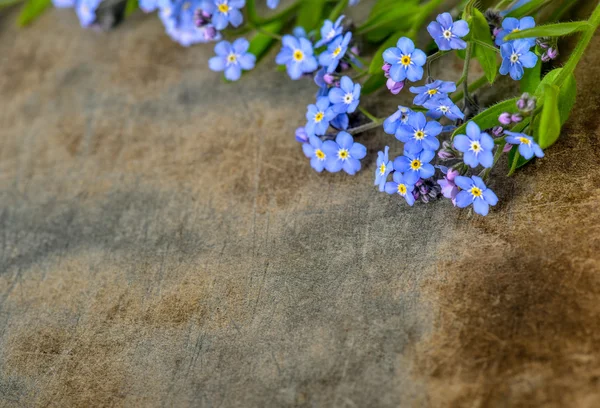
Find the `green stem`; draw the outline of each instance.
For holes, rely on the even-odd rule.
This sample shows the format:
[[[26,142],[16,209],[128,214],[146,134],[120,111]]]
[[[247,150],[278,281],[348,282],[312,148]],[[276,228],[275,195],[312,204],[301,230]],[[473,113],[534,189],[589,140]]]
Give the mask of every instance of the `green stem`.
[[[514,156],[512,165],[509,172],[507,176],[512,176],[514,173],[517,167],[518,162],[520,157],[520,153],[519,153],[518,149],[517,149]]]
[[[468,89],[469,92],[473,92],[489,82],[487,80],[486,75],[482,75],[481,77],[469,84]],[[454,94],[451,99],[455,103],[461,100],[464,96],[464,91],[462,90]]]
[[[374,122],[378,122],[382,120],[373,115],[365,109],[361,107],[359,107],[359,111],[364,114],[367,118]]]
[[[492,169],[497,163],[499,159],[503,152],[503,149],[506,143],[506,141],[502,138],[496,149],[496,151],[494,155],[493,162],[492,166],[484,170],[482,177],[483,178],[485,182],[486,181]]]
[[[334,21],[340,16],[346,7],[348,3],[348,0],[342,0],[338,2],[338,3],[335,7],[331,12],[329,16],[329,20]]]
[[[279,35],[268,31],[263,29],[262,27],[251,24],[252,28],[253,28],[258,32],[265,35],[270,37],[276,40],[280,41],[282,40],[282,36]]]
[[[382,119],[378,119],[377,121],[373,121],[373,122],[362,125],[355,128],[349,129],[346,131],[350,134],[353,135],[367,131],[378,127],[382,125],[383,121]]]

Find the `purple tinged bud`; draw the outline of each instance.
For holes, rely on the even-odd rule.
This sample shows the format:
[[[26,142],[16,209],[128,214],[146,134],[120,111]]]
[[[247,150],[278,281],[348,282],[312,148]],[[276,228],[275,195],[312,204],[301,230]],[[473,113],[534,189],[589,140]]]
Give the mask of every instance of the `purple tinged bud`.
[[[507,112],[505,112],[501,114],[498,119],[499,121],[502,125],[510,125],[511,123],[511,114]]]
[[[308,136],[306,132],[304,127],[298,127],[295,132],[295,140],[301,143],[307,143],[308,141]]]
[[[437,154],[440,159],[445,160],[453,159],[455,156],[451,152],[444,150],[439,150]]]
[[[535,110],[536,106],[536,98],[532,96],[525,92],[517,102],[517,108],[522,112],[527,113],[532,111]]]
[[[204,35],[206,40],[211,41],[209,40],[214,40],[217,36],[217,31],[214,26],[207,26],[206,28],[205,26]]]
[[[517,102],[517,108],[520,110],[524,110],[526,106],[526,101],[523,99],[519,99]]]
[[[419,186],[419,192],[424,195],[429,193],[429,189],[427,185],[423,184]]]
[[[493,35],[495,38],[499,34],[502,29],[501,27],[495,27],[493,30]]]
[[[382,67],[382,71],[383,69],[386,78],[389,78],[389,71],[392,65],[386,62],[385,62],[383,66]]]
[[[429,195],[428,195],[424,194],[426,195],[421,195],[420,198],[422,202],[427,203],[430,201]]]
[[[323,77],[324,82],[329,85],[330,85],[334,84],[335,80],[335,78],[332,74],[328,73],[326,73]]]
[[[395,95],[399,93],[403,88],[405,84],[405,82],[404,81],[396,82],[394,81],[390,78],[388,78],[386,84],[387,88],[389,89],[391,93]]]
[[[523,119],[521,115],[519,114],[512,114],[511,117],[512,122],[514,123],[518,123],[522,121]]]
[[[506,143],[503,149],[503,153],[507,153],[511,150],[513,145],[508,143]]]
[[[492,134],[497,137],[501,136],[504,132],[504,128],[501,126],[495,126],[492,130]]]
[[[350,50],[354,55],[359,56],[360,56],[360,52],[358,47],[356,45],[352,47],[351,48]]]
[[[549,48],[549,44],[544,40],[539,38],[535,40],[537,41],[536,42],[539,47],[543,49],[547,49]]]

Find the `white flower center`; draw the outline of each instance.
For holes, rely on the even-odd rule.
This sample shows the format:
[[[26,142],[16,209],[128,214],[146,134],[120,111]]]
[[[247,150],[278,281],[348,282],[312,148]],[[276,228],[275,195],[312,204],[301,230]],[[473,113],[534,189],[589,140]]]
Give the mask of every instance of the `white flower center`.
[[[519,61],[519,55],[517,53],[513,53],[510,57],[510,62],[514,64],[515,63]]]
[[[439,110],[443,113],[445,114],[446,113],[450,110],[449,107],[450,106],[445,106],[443,105],[439,107]]]
[[[235,53],[231,52],[227,57],[227,65],[233,64],[237,62],[237,55]]]
[[[452,33],[450,29],[448,29],[443,32],[443,35],[445,39],[450,40],[452,36]]]
[[[469,150],[473,151],[476,155],[483,150],[480,143],[477,141],[473,141],[472,140],[471,145]]]
[[[353,101],[353,94],[351,93],[346,93],[344,97],[344,103],[347,104],[351,104]]]

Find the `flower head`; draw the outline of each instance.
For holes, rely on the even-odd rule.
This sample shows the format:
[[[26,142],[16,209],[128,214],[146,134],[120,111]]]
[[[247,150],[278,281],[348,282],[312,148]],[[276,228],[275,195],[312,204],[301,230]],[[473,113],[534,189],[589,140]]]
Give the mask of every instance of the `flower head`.
[[[415,112],[408,117],[406,124],[401,124],[397,129],[395,135],[397,139],[405,143],[404,149],[408,152],[413,153],[417,153],[423,150],[438,150],[440,143],[436,136],[440,134],[442,130],[442,126],[437,121],[431,121],[427,122],[425,116],[422,112]]]
[[[389,147],[385,145],[384,152],[379,151],[378,154],[377,163],[376,161],[377,166],[375,170],[375,179],[374,184],[379,186],[379,191],[383,192],[384,190],[388,175],[393,171],[393,163],[389,159],[388,153],[389,151]]]
[[[75,10],[79,20],[82,27],[87,27],[96,21],[96,10],[100,4],[101,0],[78,0],[75,5]]]
[[[243,16],[240,10],[245,4],[245,0],[203,0],[201,8],[212,15],[211,22],[217,30],[222,30],[226,28],[229,23],[236,28],[243,23]]]
[[[405,175],[398,171],[395,171],[392,176],[393,180],[392,182],[386,182],[384,188],[387,194],[398,194],[403,197],[410,206],[414,205],[415,198],[412,193],[414,189],[414,182]]]
[[[482,132],[476,123],[471,121],[467,124],[466,131],[466,135],[460,134],[455,136],[453,142],[454,148],[464,154],[464,163],[474,168],[480,164],[487,169],[493,165],[493,156],[492,151],[494,147],[494,142],[492,138],[489,134]]]
[[[314,170],[318,172],[322,172],[326,168],[327,164],[327,156],[323,149],[323,143],[320,138],[314,136],[310,136],[307,143],[303,143],[302,148],[304,153],[306,157],[310,159],[311,166]]]
[[[481,178],[477,176],[468,177],[460,176],[455,176],[455,184],[462,189],[455,197],[456,205],[460,208],[464,208],[472,204],[475,212],[483,216],[487,215],[489,211],[489,205],[493,206],[497,204],[498,198],[492,190],[488,189]]]
[[[407,79],[410,81],[415,82],[421,79],[423,75],[423,66],[426,61],[426,56],[424,52],[415,48],[413,41],[406,37],[402,37],[398,40],[397,47],[387,48],[383,54],[384,61],[391,65],[389,72],[390,78],[397,82]]]
[[[442,195],[447,198],[451,199],[454,205],[456,205],[455,198],[459,191],[458,187],[455,183],[455,178],[460,174],[457,170],[450,168],[445,171],[445,175],[443,179],[436,180],[440,186]]]
[[[328,46],[327,50],[326,50],[319,55],[319,64],[327,68],[327,72],[333,72],[337,67],[340,61],[344,56],[346,52],[351,39],[352,39],[352,32],[347,32],[343,37],[340,35],[333,39]]]
[[[324,135],[332,119],[336,116],[330,106],[329,97],[318,97],[316,104],[312,104],[308,106],[306,115],[307,123],[305,127],[305,130],[308,135]]]
[[[355,111],[358,106],[360,98],[361,85],[353,83],[351,79],[347,76],[342,76],[339,87],[330,88],[328,96],[332,105],[332,109],[337,113],[351,113]]]
[[[504,37],[510,33],[519,31],[535,27],[536,24],[534,18],[530,16],[526,16],[519,20],[512,17],[508,17],[503,20],[502,25],[502,29],[497,33],[495,41],[496,45],[500,46],[506,43]],[[536,40],[533,36],[532,38],[523,39],[529,43],[530,47],[535,45],[535,40]]]
[[[309,139],[304,127],[298,127],[295,132],[295,139],[300,143],[307,143]]]
[[[205,43],[214,40],[219,40],[221,36],[212,24],[203,24],[200,28],[197,24],[197,11],[201,9],[199,0],[158,0],[159,16],[165,27],[166,33],[174,40],[185,47],[198,43]],[[203,13],[202,20],[207,19],[210,14]]]
[[[391,135],[395,135],[398,128],[401,124],[406,124],[409,118],[414,112],[410,109],[402,106],[398,106],[398,110],[390,116],[384,120],[383,127],[385,132]]]
[[[216,56],[209,59],[209,68],[214,71],[224,71],[226,80],[235,81],[240,78],[242,70],[250,70],[254,68],[256,57],[252,54],[248,52],[249,44],[247,40],[243,38],[239,38],[232,44],[227,41],[222,41],[215,46],[215,50]]]
[[[267,0],[267,2],[266,3],[268,8],[273,9],[277,8],[280,2],[280,0]]]
[[[340,131],[334,141],[330,140],[323,142],[323,147],[324,151],[327,156],[326,160],[327,170],[331,172],[337,172],[343,169],[348,174],[353,175],[360,170],[361,166],[360,160],[366,156],[366,147],[359,143],[355,143],[351,135],[344,131]]]
[[[447,95],[444,95],[428,100],[423,106],[429,110],[427,116],[431,117],[437,120],[444,116],[453,121],[460,119],[464,119],[464,115],[458,106],[452,102],[452,100]]]
[[[452,17],[448,12],[438,15],[435,22],[431,22],[426,29],[434,40],[440,50],[445,51],[453,49],[465,49],[467,44],[462,38],[469,33],[469,28],[467,22],[463,20],[459,20],[454,23]]]
[[[325,20],[322,27],[320,31],[321,35],[321,39],[315,44],[316,49],[317,48],[330,43],[332,41],[338,36],[342,34],[343,28],[341,23],[345,16],[341,15],[334,23],[329,20]]]
[[[315,71],[318,67],[316,59],[313,54],[313,48],[311,42],[307,39],[302,37],[298,38],[290,35],[285,35],[282,39],[282,48],[275,60],[277,64],[286,65],[287,72],[291,79],[295,80],[300,78],[305,73],[309,73]]]
[[[456,91],[456,83],[449,81],[445,81],[437,80],[433,82],[419,87],[410,87],[410,92],[417,94],[412,102],[416,105],[422,105],[429,100],[433,98],[441,96],[445,96],[449,93]]]
[[[408,183],[414,185],[420,178],[425,179],[434,175],[435,171],[434,167],[429,163],[435,155],[435,152],[431,150],[423,150],[421,153],[414,154],[407,152],[402,156],[397,157],[393,162],[394,170],[404,173],[405,178]]]
[[[505,131],[506,137],[506,141],[512,145],[519,145],[519,152],[521,156],[528,160],[532,158],[534,155],[539,158],[544,157],[544,154],[540,146],[534,141],[532,137],[522,133],[517,133]]]
[[[529,50],[531,46],[527,40],[517,40],[502,44],[501,48],[502,64],[500,68],[500,74],[505,75],[510,73],[511,78],[515,80],[520,80],[524,73],[523,67],[528,68],[533,68],[536,64],[538,59],[537,55]]]
[[[71,8],[75,6],[76,2],[75,0],[52,0],[53,6],[57,8]],[[147,1],[151,1],[155,3],[157,1],[155,0],[145,0]],[[142,2],[140,2],[140,7],[142,7]]]

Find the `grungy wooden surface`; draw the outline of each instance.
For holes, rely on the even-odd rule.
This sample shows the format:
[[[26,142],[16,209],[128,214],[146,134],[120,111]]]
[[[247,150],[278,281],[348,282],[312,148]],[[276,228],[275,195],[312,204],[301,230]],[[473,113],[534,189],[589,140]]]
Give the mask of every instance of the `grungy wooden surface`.
[[[475,217],[444,202],[410,208],[372,187],[375,152],[393,141],[379,130],[363,136],[370,153],[359,176],[319,175],[311,170],[292,134],[315,90],[310,81],[289,81],[268,62],[233,86],[224,84],[205,66],[212,47],[180,48],[165,36],[156,17],[137,16],[109,34],[80,30],[71,12],[54,10],[17,35],[10,14],[0,19],[0,406],[24,406],[383,407],[504,407],[509,406],[600,407],[600,91],[600,52],[587,54],[577,72],[578,102],[559,142],[547,151],[547,156],[508,180],[499,171],[493,185],[501,202],[487,218]],[[368,105],[379,115],[388,114],[402,99],[387,97],[385,102]],[[598,51],[600,37],[591,46]]]

